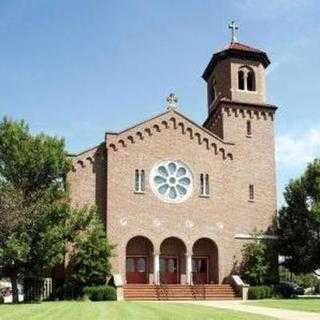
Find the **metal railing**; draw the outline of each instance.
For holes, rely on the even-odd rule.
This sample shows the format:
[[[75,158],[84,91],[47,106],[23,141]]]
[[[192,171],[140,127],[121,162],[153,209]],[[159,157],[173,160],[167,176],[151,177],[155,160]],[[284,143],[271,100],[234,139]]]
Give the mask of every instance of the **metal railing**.
[[[168,300],[169,292],[166,280],[163,273],[161,272],[159,272],[159,283],[160,284],[156,285],[156,291],[157,299],[160,300]]]
[[[205,300],[206,298],[206,291],[205,284],[199,272],[191,272],[191,276],[192,286],[191,284],[192,295],[195,300],[201,299]]]

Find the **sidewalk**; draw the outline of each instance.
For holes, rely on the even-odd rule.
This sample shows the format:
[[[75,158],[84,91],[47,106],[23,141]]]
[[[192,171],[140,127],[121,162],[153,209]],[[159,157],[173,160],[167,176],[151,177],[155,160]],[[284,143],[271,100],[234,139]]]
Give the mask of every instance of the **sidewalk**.
[[[320,314],[316,313],[289,310],[272,308],[260,307],[252,306],[244,304],[243,302],[238,300],[236,301],[233,300],[229,301],[224,300],[222,301],[191,301],[187,303],[190,303],[217,308],[229,309],[232,310],[239,311],[261,315],[272,317],[283,320],[320,320]]]

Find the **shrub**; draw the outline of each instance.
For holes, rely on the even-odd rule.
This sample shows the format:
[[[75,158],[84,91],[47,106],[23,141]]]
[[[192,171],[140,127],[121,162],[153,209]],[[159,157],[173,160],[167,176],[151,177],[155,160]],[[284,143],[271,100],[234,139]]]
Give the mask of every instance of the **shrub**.
[[[249,287],[248,298],[253,300],[257,299],[261,299],[272,298],[274,294],[274,290],[272,287],[268,286],[256,286],[254,287]]]
[[[117,298],[116,290],[114,287],[108,286],[95,286],[93,287],[86,287],[83,289],[83,293],[92,301],[97,301],[116,300]]]
[[[260,232],[261,233],[255,233],[251,236],[253,236],[254,240],[244,244],[242,251],[243,255],[243,261],[240,267],[241,278],[247,283],[253,286],[270,285],[276,283],[278,280],[277,270],[278,266],[277,261],[277,251],[274,247],[274,243],[270,241],[262,239],[264,234]]]
[[[280,282],[278,287],[278,291],[281,296],[285,298],[289,298],[293,297],[297,295],[303,295],[304,293],[304,289],[295,283],[291,282]]]
[[[301,287],[305,289],[310,288],[316,287],[318,285],[319,281],[315,274],[309,273],[310,274],[305,274],[299,275],[294,277],[294,282],[298,284]]]

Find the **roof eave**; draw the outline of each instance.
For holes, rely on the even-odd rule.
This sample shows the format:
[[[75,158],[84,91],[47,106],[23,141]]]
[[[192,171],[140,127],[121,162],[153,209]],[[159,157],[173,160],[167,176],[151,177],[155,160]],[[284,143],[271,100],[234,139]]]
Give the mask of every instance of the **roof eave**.
[[[208,80],[218,62],[224,60],[228,58],[239,58],[245,60],[255,60],[259,61],[263,64],[264,68],[267,68],[271,62],[270,61],[267,55],[264,51],[246,51],[235,49],[228,49],[214,54],[213,55],[208,65],[204,71],[202,75],[202,78],[206,81]]]

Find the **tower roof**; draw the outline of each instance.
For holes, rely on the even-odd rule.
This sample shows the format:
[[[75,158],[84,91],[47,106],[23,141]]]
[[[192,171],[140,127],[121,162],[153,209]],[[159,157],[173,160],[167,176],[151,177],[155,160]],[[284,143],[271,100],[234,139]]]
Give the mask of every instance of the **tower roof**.
[[[266,69],[270,63],[270,61],[266,53],[263,51],[249,46],[238,42],[232,42],[222,50],[216,53],[214,53],[208,65],[203,73],[202,78],[205,80],[207,80],[211,74],[217,63],[225,59],[230,58],[234,58],[246,60],[257,61],[261,62]]]

